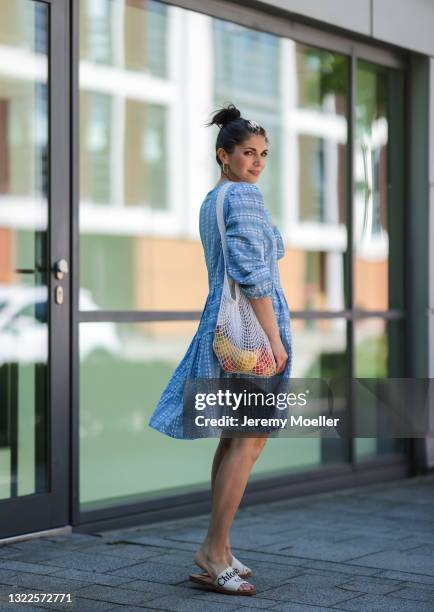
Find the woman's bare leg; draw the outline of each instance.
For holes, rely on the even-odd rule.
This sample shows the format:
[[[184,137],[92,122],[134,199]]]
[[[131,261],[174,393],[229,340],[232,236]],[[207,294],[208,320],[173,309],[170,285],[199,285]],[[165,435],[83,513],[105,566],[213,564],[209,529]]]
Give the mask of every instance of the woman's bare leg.
[[[257,438],[233,438],[220,460],[218,469],[216,469],[213,491],[212,510],[210,523],[206,537],[201,547],[195,554],[195,561],[211,575],[215,576],[227,567],[226,554],[226,547],[229,531],[245,490],[252,467],[259,456],[266,442],[267,437],[259,437]],[[243,585],[239,588],[247,589],[252,588],[248,585]]]
[[[230,446],[232,438],[227,438],[221,437],[218,445],[216,449],[212,465],[211,476],[211,495],[212,499],[214,498],[215,484],[216,476],[223,458],[227,452]],[[230,537],[228,533],[228,536],[225,547],[225,557],[228,565],[231,564],[232,559],[232,555],[230,543]]]

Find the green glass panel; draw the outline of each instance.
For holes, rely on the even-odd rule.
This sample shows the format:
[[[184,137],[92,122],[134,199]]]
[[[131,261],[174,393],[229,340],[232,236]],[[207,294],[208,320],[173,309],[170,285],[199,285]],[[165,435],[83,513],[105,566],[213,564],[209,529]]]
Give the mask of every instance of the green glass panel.
[[[403,376],[405,361],[404,326],[404,321],[399,320],[391,321],[373,317],[356,321],[354,328],[355,354],[355,378],[399,378]],[[370,458],[383,454],[406,451],[406,439],[380,438],[354,438],[354,445],[356,461]]]
[[[208,488],[213,454],[218,442],[217,438],[189,441],[172,439],[150,428],[147,423],[168,380],[184,354],[197,327],[197,322],[172,322],[146,323],[80,323],[80,501],[82,510],[119,504],[136,499],[150,498],[171,491],[188,491],[203,487]],[[269,440],[260,460],[255,465],[252,477],[259,478],[312,468],[321,464],[347,460],[346,443],[339,439],[322,440],[312,439],[279,438]],[[305,346],[298,359],[298,370],[304,362],[304,373],[313,377],[328,375],[333,377],[340,376],[345,362],[345,322],[338,327],[329,321],[323,321],[324,325],[316,330],[297,330],[295,346]]]

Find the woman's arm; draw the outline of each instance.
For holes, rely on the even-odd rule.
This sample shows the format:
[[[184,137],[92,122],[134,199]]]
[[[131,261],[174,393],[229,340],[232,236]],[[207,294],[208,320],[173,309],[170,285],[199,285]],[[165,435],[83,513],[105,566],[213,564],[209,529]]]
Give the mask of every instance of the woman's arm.
[[[288,356],[281,340],[279,330],[273,306],[271,296],[256,298],[248,298],[257,317],[259,322],[267,335],[276,361],[276,373],[280,373],[284,370]]]

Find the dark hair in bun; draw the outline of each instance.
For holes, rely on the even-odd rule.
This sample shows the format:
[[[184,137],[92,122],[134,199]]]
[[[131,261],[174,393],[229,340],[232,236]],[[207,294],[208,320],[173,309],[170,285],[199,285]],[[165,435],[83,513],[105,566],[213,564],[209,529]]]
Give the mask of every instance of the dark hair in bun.
[[[216,125],[220,128],[216,141],[215,149],[223,148],[228,154],[232,153],[236,145],[240,145],[253,134],[264,136],[268,144],[268,141],[265,129],[255,122],[242,118],[241,113],[233,104],[230,104],[215,111],[211,120],[205,125],[209,126]],[[222,167],[222,163],[216,153],[216,161]]]

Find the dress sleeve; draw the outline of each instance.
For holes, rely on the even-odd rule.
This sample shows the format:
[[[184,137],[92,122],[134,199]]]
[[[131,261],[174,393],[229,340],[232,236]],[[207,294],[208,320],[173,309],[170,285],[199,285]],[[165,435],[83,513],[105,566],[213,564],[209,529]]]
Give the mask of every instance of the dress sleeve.
[[[227,275],[237,282],[247,297],[252,298],[258,298],[272,295],[273,281],[270,271],[265,259],[264,237],[265,213],[264,204],[261,192],[255,185],[243,183],[235,185],[228,192],[225,207],[226,212],[225,216],[227,251]]]
[[[273,225],[273,229],[276,240],[277,254],[277,259],[281,259],[285,254],[285,245],[281,234],[279,230],[276,225]]]

